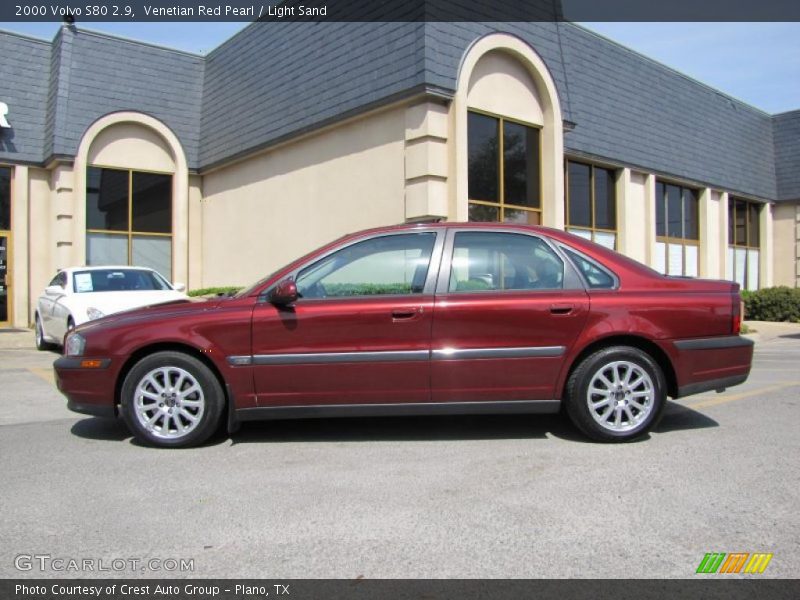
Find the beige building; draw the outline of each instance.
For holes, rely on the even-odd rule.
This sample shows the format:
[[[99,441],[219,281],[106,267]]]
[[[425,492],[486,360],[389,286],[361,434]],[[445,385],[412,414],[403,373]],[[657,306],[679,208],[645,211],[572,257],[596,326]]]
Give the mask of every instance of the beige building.
[[[340,74],[338,95],[314,94],[301,78],[319,78],[318,68],[294,71],[296,94],[284,107],[267,74],[241,67],[270,36],[261,37],[259,24],[253,24],[206,58],[65,27],[52,43],[0,32],[0,46],[25,47],[48,71],[0,94],[10,127],[0,130],[0,259],[5,270],[5,312],[0,312],[0,326],[27,327],[33,320],[37,296],[59,268],[85,264],[135,264],[151,266],[190,289],[250,283],[300,255],[350,231],[407,221],[452,220],[494,220],[542,224],[586,236],[668,274],[731,279],[748,288],[798,284],[800,185],[791,179],[800,168],[796,131],[800,130],[800,112],[768,116],[574,25],[546,23],[563,34],[562,45],[592,43],[627,69],[654,70],[664,82],[659,94],[671,96],[680,113],[703,105],[725,125],[706,145],[689,140],[681,147],[668,137],[671,122],[657,106],[613,105],[597,91],[596,114],[587,108],[594,86],[580,90],[581,65],[558,71],[544,33],[494,30],[475,26],[449,60],[457,66],[444,77],[425,72],[423,84],[372,82],[386,88],[382,96],[369,90],[370,72],[404,60],[400,48],[353,73]],[[431,35],[424,24],[393,24],[398,38]],[[372,39],[392,38],[376,24],[353,24],[354,35],[367,26],[375,30],[359,40],[369,49]],[[125,97],[119,72],[139,81],[135,97]],[[619,112],[642,116],[651,128],[618,122]],[[42,113],[25,106],[23,91],[37,100]],[[593,131],[610,120],[607,144]],[[766,149],[771,153],[758,164],[738,168]],[[708,115],[701,112],[689,120],[708,122]],[[599,77],[597,88],[616,84]],[[732,105],[742,122],[729,120]],[[146,75],[137,60],[157,72]],[[224,102],[219,94],[236,93]]]

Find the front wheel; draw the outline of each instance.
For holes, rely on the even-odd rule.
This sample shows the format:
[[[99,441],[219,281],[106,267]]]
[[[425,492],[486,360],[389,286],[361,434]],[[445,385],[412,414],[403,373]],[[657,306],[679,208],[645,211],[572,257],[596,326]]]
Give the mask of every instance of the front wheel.
[[[128,426],[137,438],[149,444],[161,447],[183,447],[201,444],[215,432],[219,424],[224,405],[224,392],[214,373],[202,361],[181,352],[166,351],[152,354],[140,360],[125,377],[121,392],[121,400],[123,416]]]
[[[634,347],[619,346],[602,349],[585,358],[573,372],[568,381],[566,391],[566,407],[568,415],[577,427],[592,439],[608,442],[630,441],[646,433],[659,421],[666,403],[666,384],[662,370],[650,355]]]

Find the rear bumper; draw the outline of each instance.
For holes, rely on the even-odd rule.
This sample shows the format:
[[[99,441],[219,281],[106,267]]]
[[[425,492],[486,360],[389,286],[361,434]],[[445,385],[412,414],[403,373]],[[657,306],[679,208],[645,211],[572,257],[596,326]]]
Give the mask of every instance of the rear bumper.
[[[80,366],[82,358],[69,357],[60,357],[54,363],[55,381],[60,392],[66,396],[68,409],[81,414],[112,418],[116,416],[116,411],[114,395],[116,374],[109,359],[102,359],[101,368],[84,368]]]
[[[751,369],[754,345],[753,340],[736,335],[682,340],[674,340],[670,343],[677,382],[677,398],[712,390],[720,390],[743,383],[747,378]]]

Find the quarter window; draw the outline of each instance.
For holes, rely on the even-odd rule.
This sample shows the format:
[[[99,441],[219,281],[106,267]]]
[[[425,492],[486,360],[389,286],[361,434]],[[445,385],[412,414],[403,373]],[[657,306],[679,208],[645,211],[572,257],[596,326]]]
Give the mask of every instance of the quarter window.
[[[755,290],[759,287],[760,231],[760,216],[761,204],[731,197],[728,203],[728,243],[727,278],[740,284],[742,289]]]
[[[87,222],[87,265],[132,265],[149,267],[171,279],[172,247],[172,176],[167,174],[91,167],[87,169]]]
[[[360,296],[422,294],[424,289],[436,233],[424,233],[382,236],[353,244],[335,252],[301,271],[297,277],[296,284],[301,298],[335,298]]]
[[[468,115],[468,175],[469,221],[498,221],[531,224],[539,224],[541,219],[540,176],[540,134],[539,129],[501,117],[470,111]]]
[[[698,273],[699,221],[699,209],[697,192],[689,188],[657,181],[656,186],[656,248],[655,269],[665,274],[696,277]]]
[[[591,165],[567,160],[566,177],[566,201],[567,231],[596,242],[611,249],[616,249],[617,227],[615,177],[615,171]]]
[[[484,232],[458,232],[455,237],[449,287],[449,292],[474,292],[511,290],[562,289],[564,284],[564,263],[552,249],[540,238],[521,234]]]

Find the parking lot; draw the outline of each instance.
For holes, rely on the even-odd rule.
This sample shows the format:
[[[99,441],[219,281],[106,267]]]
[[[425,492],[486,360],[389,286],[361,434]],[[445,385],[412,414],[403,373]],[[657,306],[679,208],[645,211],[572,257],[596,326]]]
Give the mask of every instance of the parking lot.
[[[755,365],[748,383],[719,394],[710,393],[671,402],[660,425],[649,437],[634,444],[608,445],[587,442],[563,416],[532,416],[353,419],[245,424],[232,438],[220,435],[202,449],[155,450],[134,443],[122,423],[72,414],[53,385],[50,365],[57,355],[33,350],[33,334],[0,333],[0,540],[0,577],[45,576],[92,577],[92,573],[15,568],[18,555],[45,555],[66,559],[193,559],[192,572],[164,572],[127,569],[102,576],[422,578],[575,577],[691,577],[706,552],[766,552],[774,555],[762,577],[796,577],[800,556],[800,425],[800,326],[758,325]]]

